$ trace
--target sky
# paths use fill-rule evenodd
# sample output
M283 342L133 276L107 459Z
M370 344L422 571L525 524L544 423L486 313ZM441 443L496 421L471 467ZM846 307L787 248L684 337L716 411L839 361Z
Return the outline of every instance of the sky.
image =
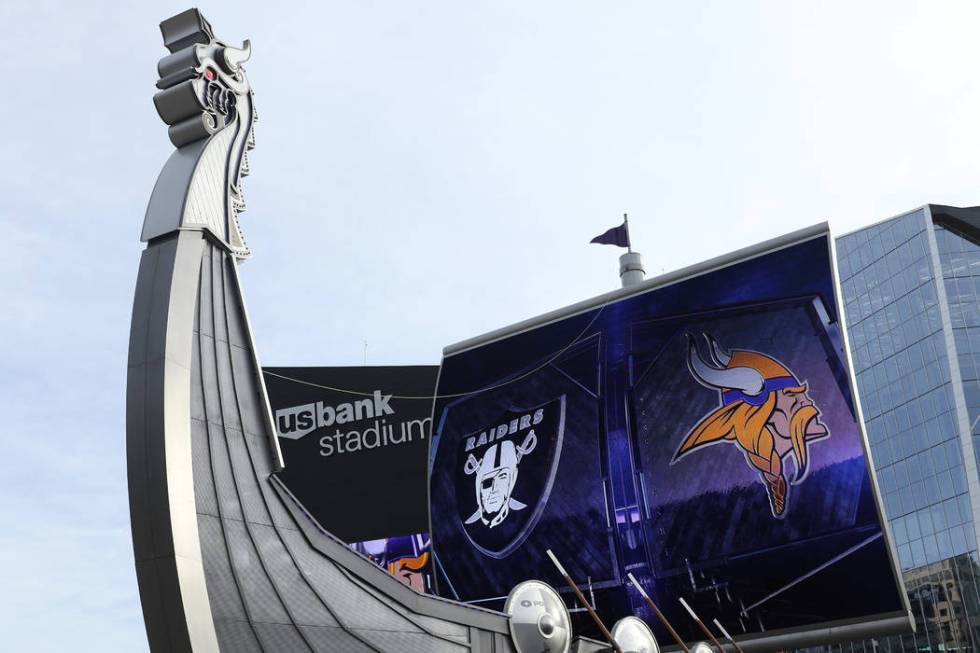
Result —
M242 266L242 277L262 362L271 365L437 364L443 346L618 287L618 249L587 242L629 213L633 242L652 276L826 220L838 235L929 202L967 206L980 203L980 39L980 5L970 2L425 2L330 1L212 2L200 7L223 41L254 43L247 69L260 118L241 224L255 256ZM0 268L0 409L5 418L0 461L0 622L4 651L146 651L130 542L125 463L124 404L127 342L143 212L157 174L173 148L151 102L157 60L165 54L157 26L185 4L5 0L0 6Z

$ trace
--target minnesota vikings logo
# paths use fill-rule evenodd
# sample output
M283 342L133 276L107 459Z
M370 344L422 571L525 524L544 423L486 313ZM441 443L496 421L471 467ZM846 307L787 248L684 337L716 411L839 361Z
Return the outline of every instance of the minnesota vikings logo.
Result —
M491 426L460 438L458 463L460 471L456 479L456 494L460 520L467 537L478 550L491 557L504 558L524 541L534 527L549 497L562 447L564 423L565 399L563 395L551 401L533 408L523 409L512 408L492 422Z
M809 395L807 384L774 358L758 352L746 350L726 351L710 335L702 334L707 344L708 360L703 359L694 337L688 334L688 369L701 385L719 392L719 407L703 418L687 435L673 458L671 465L693 451L723 442L730 442L741 450L748 464L758 472L766 487L772 513L777 519L786 515L789 488L785 471L785 462L790 456L795 459L794 485L801 483L807 475L810 460L809 445L830 435L825 425L817 418L822 414Z

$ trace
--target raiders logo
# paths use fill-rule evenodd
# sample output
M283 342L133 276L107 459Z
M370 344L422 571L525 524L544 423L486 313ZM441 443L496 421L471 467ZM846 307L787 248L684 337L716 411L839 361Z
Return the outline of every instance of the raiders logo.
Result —
M471 543L484 554L496 558L506 557L522 543L534 528L549 498L561 451L564 431L565 399L563 395L544 404L527 409L511 408L484 429L462 437L459 441L457 475L455 485L460 522Z

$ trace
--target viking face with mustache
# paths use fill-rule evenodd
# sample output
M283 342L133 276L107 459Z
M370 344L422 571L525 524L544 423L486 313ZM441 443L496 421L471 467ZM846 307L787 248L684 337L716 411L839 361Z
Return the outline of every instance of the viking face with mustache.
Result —
M720 407L705 417L689 432L672 460L672 464L694 450L727 441L736 445L743 453L747 462L758 471L767 489L772 514L779 519L785 515L789 489L784 468L784 460L791 455L795 460L794 485L803 481L808 471L809 447L812 442L829 436L829 430L819 421L820 412L809 396L806 383L798 381L794 374L772 357L753 351L743 350L725 351L709 335L702 335L707 344L708 360L701 357L695 338L688 334L688 368L699 384L720 392Z

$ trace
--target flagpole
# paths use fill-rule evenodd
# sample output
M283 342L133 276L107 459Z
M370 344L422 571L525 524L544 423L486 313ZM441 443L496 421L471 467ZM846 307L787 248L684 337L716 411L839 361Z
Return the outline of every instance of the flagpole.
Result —
M629 579L666 628L682 650L686 653L690 653L688 648L680 636L671 625L663 613L659 609L635 577L629 571L628 576Z
M726 653L724 648L689 605L684 599L683 597L678 597L679 601L698 625L702 631L708 636L717 649L719 653Z
M590 241L592 243L624 247L624 238L627 251L619 256L619 274L621 282L624 288L636 285L643 281L645 274L641 253L633 251L629 230L628 213L623 212L623 224L607 230Z
M615 653L623 653L622 649L619 644L615 641L612 635L575 583L550 549L546 549L546 553L575 595L579 601L585 608L602 634L611 645Z
M713 621L716 626L735 648L738 653L745 653L738 644L737 644L733 638L719 621L716 617Z

